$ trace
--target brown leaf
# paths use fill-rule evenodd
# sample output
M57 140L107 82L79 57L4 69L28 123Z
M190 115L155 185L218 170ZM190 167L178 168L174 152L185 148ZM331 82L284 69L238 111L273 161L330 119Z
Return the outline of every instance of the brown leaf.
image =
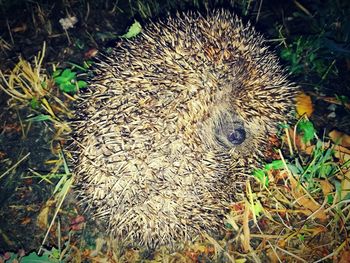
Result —
M333 142L344 147L350 148L350 136L346 134L336 130L334 130L329 133L329 136Z
M349 263L350 261L350 251L348 250L344 250L343 252L342 250L342 254L341 252L339 263Z
M27 24L24 23L18 26L13 28L11 31L17 33L22 33L26 31L27 29Z
M312 102L311 97L303 92L296 97L296 110L299 117L305 114L309 117L312 115L313 111L314 111Z
M334 146L334 150L335 150L334 156L340 160L340 163L344 163L350 160L350 150L344 147L340 146Z
M325 196L326 196L331 192L333 191L334 187L328 180L319 180L319 181L322 191L324 195Z
M307 210L304 211L309 215L314 214L313 216L323 221L327 219L327 216L323 208L321 208L321 205L316 202L300 184L296 181L292 175L289 175L289 179L291 184L291 192L293 196L297 201L298 204L307 209Z
M350 192L350 170L348 170L344 175L344 176L341 182L341 194L340 198L341 200L345 199L346 195L348 195Z
M25 217L21 222L20 224L22 225L26 225L30 223L31 222L31 218L27 217Z
M270 249L267 251L267 255L270 260L268 261L272 263L276 263L280 262L280 255L275 254L278 253L272 249Z
M37 225L42 229L47 229L48 227L48 216L50 209L54 202L52 200L48 200L45 205L41 210L37 218Z

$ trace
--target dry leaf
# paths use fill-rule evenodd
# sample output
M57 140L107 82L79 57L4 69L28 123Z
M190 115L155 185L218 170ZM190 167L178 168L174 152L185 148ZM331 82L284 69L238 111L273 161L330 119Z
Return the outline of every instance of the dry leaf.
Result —
M350 150L344 147L340 146L334 146L334 150L335 150L334 156L340 160L340 163L344 163L350 160Z
M350 170L348 170L344 175L344 176L341 183L341 195L340 199L342 200L345 199L346 195L348 195L350 192Z
M340 145L344 147L350 148L350 136L346 134L336 130L334 130L329 133L329 136L333 142Z
M50 208L53 205L54 201L50 200L48 200L45 205L41 210L37 218L37 226L38 224L39 228L44 229L46 230L48 227L48 216Z
M31 222L31 218L29 217L25 217L21 222L20 224L22 225L26 225L30 223Z
M312 115L313 111L314 111L313 106L311 99L311 97L302 92L296 98L296 110L299 117L305 114L309 117Z
M342 254L341 252L339 263L349 263L350 261L350 251L348 250L344 250L343 252L342 250Z
M328 180L319 180L319 181L322 191L324 195L325 196L326 196L331 192L333 191L334 187Z
M279 257L280 255L277 255L275 251L273 249L269 249L267 252L267 255L270 260L268 261L272 263L278 263L282 261L280 261L280 257Z
M304 212L310 215L314 213L314 215L313 216L323 221L327 219L327 216L323 208L310 196L304 188L300 186L300 184L296 181L292 175L289 175L289 179L291 184L291 192L294 198L297 200L298 204L307 209L309 209Z

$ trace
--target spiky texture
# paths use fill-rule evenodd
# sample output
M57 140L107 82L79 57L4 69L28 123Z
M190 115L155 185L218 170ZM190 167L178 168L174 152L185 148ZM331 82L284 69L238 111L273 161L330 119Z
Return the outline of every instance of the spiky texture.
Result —
M166 20L151 23L133 40L121 40L110 55L101 55L88 90L83 96L77 110L84 118L75 123L76 129L77 164L76 168L78 189L84 203L95 212L95 216L104 218L108 225L108 230L114 237L136 244L153 247L162 244L172 244L179 240L190 240L202 231L216 232L222 227L222 214L244 180L244 175L250 172L249 168L261 156L269 134L275 132L275 124L287 119L297 88L288 82L275 56L265 46L263 37L228 11L220 10L205 16L195 13L179 14ZM244 123L246 138L242 144L234 146L227 139L227 133L238 123Z

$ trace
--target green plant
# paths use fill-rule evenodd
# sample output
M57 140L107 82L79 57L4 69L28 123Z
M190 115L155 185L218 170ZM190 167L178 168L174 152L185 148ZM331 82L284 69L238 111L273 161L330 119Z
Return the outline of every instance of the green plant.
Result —
M39 254L35 252L31 252L30 254L22 256L22 255L10 252L6 253L6 257L3 257L2 259L4 263L13 263L17 262L22 263L57 263L61 262L60 259L60 255L59 251L55 248L53 248L50 250L45 249L42 255L37 255Z
M302 135L302 139L304 143L308 143L309 142L313 139L315 138L315 130L314 126L312 122L304 118L300 120L297 125L297 129L298 133Z
M314 74L320 78L324 78L326 73L330 71L333 63L327 59L326 60L327 56L325 56L324 52L321 48L321 42L322 38L320 37L307 36L305 37L301 36L296 38L293 42L285 47L281 51L281 58L288 62L290 73L297 75Z
M77 72L76 72L71 69L67 69L61 70L62 69L58 69L53 72L53 78L54 80L56 85L58 85L59 89L64 92L74 94L80 89L87 87L87 83L85 81L81 80L77 80Z
M270 163L268 163L261 169L257 169L253 171L253 175L264 187L268 187L269 185L269 183L268 172L272 170L279 170L284 168L284 165L282 161L280 160L275 160Z

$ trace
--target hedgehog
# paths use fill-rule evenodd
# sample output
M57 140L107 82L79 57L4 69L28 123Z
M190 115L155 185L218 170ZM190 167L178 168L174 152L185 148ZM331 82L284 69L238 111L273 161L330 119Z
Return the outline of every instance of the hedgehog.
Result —
M287 79L287 74L280 65L276 56L267 46L263 37L249 23L245 24L235 14L223 9L202 14L198 12L184 12L151 22L133 40L122 39L116 43L111 52L99 54L87 90L82 94L76 110L80 117L74 124L76 188L82 205L92 212L93 218L105 224L106 232L114 238L134 246L145 246L153 248L163 245L172 246L181 242L192 241L202 233L214 235L223 231L223 220L229 206L244 189L246 181L252 170L264 156L269 136L275 133L277 124L288 121L292 115L294 100L298 87Z

